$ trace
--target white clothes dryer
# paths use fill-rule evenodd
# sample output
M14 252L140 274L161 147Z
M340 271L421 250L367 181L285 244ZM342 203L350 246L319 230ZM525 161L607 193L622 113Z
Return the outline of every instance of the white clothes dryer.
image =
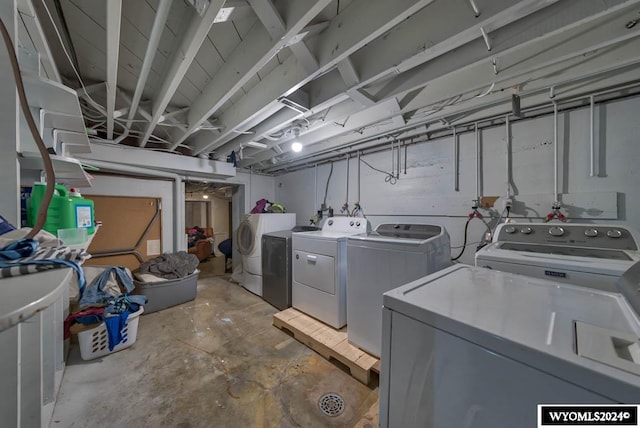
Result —
M616 292L616 282L627 269L640 260L640 237L630 226L609 224L549 223L506 223L500 225L497 229L492 242L477 252L475 256L476 266L541 278L553 279L558 282L578 285Z
M292 229L296 223L296 213L266 213L264 214L246 214L237 231L238 251L242 256L243 276L242 286L253 293L262 296L262 273L261 250L261 239L263 234L271 232Z
M292 268L292 306L297 309L337 329L342 327L347 323L346 297L347 254L346 247L347 236L369 232L371 228L368 220L360 217L331 217L325 221L320 231L304 232L294 232L292 236L293 263Z
M422 224L379 224L373 233L349 236L347 243L347 303L348 341L376 357L380 356L382 324L382 293L451 265L450 239L446 230L442 226Z
M409 428L490 427L537 427L537 404L601 404L618 403L637 404L640 396L640 360L635 353L640 345L640 319L629 297L639 298L640 269L629 279L628 294L614 293L542 279L464 265L455 265L385 293L383 313L383 345L380 387L380 426Z

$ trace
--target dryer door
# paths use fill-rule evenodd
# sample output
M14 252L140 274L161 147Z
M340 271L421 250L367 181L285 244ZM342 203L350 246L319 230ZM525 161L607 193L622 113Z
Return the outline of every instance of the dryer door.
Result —
M336 278L335 280L336 265L334 257L307 252L303 251L295 250L293 260L293 280L299 283L333 295L336 294Z
M239 225L237 234L238 240L238 252L242 255L246 256L251 254L254 249L256 244L255 240L256 232L252 224L248 218Z

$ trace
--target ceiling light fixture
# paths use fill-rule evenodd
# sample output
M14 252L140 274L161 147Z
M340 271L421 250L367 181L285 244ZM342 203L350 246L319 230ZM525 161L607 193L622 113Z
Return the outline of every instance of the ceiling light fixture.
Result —
M253 141L249 141L247 144L247 146L252 147L265 149L268 147L267 144L259 142Z
M205 195L202 196L203 199L208 199L209 197L209 196L205 194Z
M291 147L292 151L297 153L302 151L303 145L299 142L293 142L291 145Z

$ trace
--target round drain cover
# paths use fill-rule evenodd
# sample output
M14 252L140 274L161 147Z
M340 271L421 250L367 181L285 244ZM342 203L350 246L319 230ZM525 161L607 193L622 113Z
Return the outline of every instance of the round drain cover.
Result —
M333 393L328 393L321 396L318 402L318 406L322 413L328 416L334 417L342 414L345 408L345 403L343 399L340 395Z

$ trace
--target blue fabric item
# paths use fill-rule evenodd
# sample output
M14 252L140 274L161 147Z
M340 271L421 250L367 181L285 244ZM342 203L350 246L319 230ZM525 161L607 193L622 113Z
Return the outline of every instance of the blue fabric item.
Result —
M139 308L141 306L147 303L147 297L140 295L123 295L111 299L107 302L107 306L105 309L105 313L110 314L117 314L121 313L125 311L136 312Z
M124 268L117 266L107 266L101 275L100 275L88 286L79 303L80 307L83 307L95 304L105 303L114 297L103 290L113 272L118 283L124 286L127 293L129 293L134 290L133 279Z
M39 244L38 240L30 239L21 239L10 244L0 250L0 259L7 260L14 260L32 255L35 251Z
M93 314L95 315L89 315L81 317L78 317L74 320L78 323L85 324L85 325L98 324L102 322L103 321L103 317L99 315Z
M122 329L125 327L127 319L130 314L131 313L127 311L125 311L116 316L105 317L104 321L105 323L108 335L108 343L109 351L113 351L113 350L122 340Z
M86 282L82 268L75 262L59 259L43 259L39 260L20 261L6 262L0 262L0 268L10 268L16 266L39 265L58 265L61 267L69 267L75 270L78 276L79 292L81 297L85 289Z
M11 231L15 230L15 227L4 218L5 217L0 216L0 235L4 234Z

